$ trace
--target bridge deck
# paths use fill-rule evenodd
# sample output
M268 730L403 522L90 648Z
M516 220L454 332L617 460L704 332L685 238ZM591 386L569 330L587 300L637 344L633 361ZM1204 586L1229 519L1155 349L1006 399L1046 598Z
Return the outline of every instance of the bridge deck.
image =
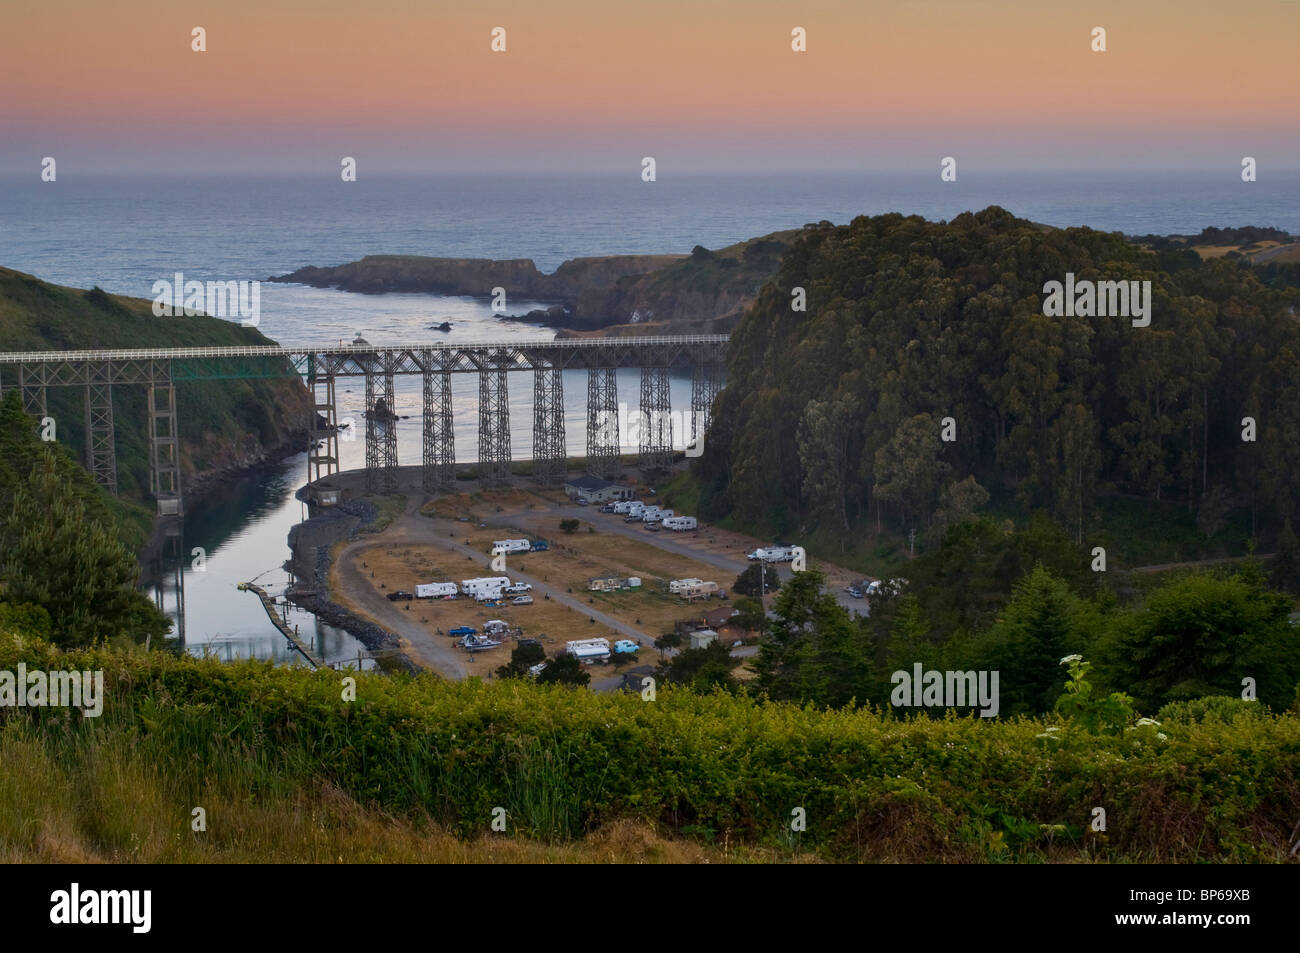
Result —
M415 351L481 351L558 350L613 348L639 348L726 344L730 336L724 334L581 338L565 338L546 340L509 339L453 343L443 342L416 344L308 344L225 347L204 347L12 352L0 352L0 363L35 363L57 361L138 361L177 360L232 357L281 357L291 359L308 355L351 357Z

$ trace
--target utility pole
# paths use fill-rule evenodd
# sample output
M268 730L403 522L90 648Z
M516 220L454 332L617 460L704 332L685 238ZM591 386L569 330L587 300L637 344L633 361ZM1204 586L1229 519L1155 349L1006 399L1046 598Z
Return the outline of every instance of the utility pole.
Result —
M909 553L914 556L915 529L913 526L909 533Z

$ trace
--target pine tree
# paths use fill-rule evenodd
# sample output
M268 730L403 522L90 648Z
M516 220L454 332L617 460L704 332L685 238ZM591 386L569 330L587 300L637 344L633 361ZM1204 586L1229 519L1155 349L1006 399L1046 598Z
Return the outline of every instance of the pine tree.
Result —
M11 507L0 528L0 576L8 603L37 605L49 612L53 625L52 640L61 645L85 645L124 635L142 641L148 636L161 637L169 628L169 622L134 586L138 571L133 557L104 523L88 516L86 505L76 486L64 477L57 452L51 448L43 448L32 471L14 492Z

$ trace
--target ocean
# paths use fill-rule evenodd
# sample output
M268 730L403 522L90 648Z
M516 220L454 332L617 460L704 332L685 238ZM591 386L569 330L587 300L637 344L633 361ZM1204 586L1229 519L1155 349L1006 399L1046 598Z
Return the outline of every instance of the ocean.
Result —
M368 177L344 184L336 174L292 177L145 176L80 178L63 168L56 183L42 183L37 175L0 177L0 264L60 284L152 299L153 283L179 272L195 280L261 280L305 266L339 264L373 254L532 259L545 272L572 257L640 253L688 253L696 244L711 248L825 219L841 225L857 215L897 211L937 220L996 204L1032 221L1142 234L1196 233L1206 226L1265 225L1300 233L1300 174L1261 174L1260 182L1242 183L1233 165L1218 173L960 173L957 183L941 182L934 174L663 174L651 184L633 174L463 175ZM185 547L203 545L209 555L205 573L183 569L186 644L189 651L293 660L253 597L234 593L234 582L256 578L273 592L287 585L285 533L304 513L292 494L306 476L301 455L264 474L233 482L220 495L191 507L185 526ZM420 295L358 295L298 285L262 284L260 331L280 342L351 340L358 331L370 342L488 340L517 336L551 338L552 330L499 319L484 300ZM457 459L475 460L477 385L467 376L454 382ZM400 378L396 410L412 416L399 427L399 461L419 461L419 379ZM532 380L516 374L510 393L513 456L526 459L531 450ZM585 378L566 373L567 435L571 455L585 447ZM350 636L318 624L311 637L331 661L356 656L361 648ZM340 416L361 419L362 387L340 382ZM179 591L166 572L154 582L169 613L179 614ZM365 448L359 441L341 444L345 467L362 465ZM674 408L689 406L689 379L679 375L672 382ZM623 373L618 387L635 409L636 372ZM508 313L522 314L540 303L508 299ZM444 319L453 322L448 334L426 330Z

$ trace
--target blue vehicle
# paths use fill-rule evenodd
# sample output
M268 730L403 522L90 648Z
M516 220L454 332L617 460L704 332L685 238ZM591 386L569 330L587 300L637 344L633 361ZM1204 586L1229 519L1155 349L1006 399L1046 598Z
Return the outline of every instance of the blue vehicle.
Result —
M449 631L448 635L452 637L461 637L475 635L477 634L477 630L471 627L465 626L460 626Z
M619 640L614 643L613 649L614 653L634 654L638 651L639 647L638 643L632 640Z
M534 541L531 546L531 551L536 552L549 550L549 543L545 540L539 540Z

